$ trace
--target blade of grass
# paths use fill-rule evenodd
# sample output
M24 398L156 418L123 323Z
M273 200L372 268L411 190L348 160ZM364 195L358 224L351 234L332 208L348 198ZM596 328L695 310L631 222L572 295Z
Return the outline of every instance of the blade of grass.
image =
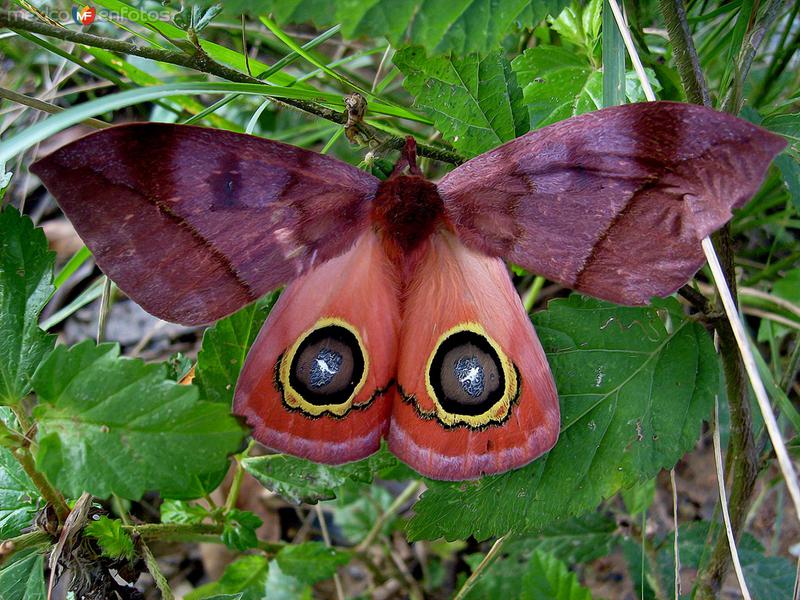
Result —
M625 53L624 44L619 29L616 25L608 0L604 0L602 18L602 45L603 85L603 106L607 107L619 105L625 103Z
M116 12L136 23L147 27L172 43L186 41L186 32L170 23L157 19L153 19L147 12L141 11L130 5L116 0L100 0L94 3ZM211 58L241 72L246 74L246 61L240 52L205 40L200 40L200 46ZM268 80L278 85L288 85L293 78L280 72L275 72ZM251 59L250 65L254 72L266 71L270 65ZM151 44L158 45L155 41L147 38ZM180 44L176 44L177 48L186 51Z
M757 10L757 3L753 0L743 0L737 15L729 45L729 49L719 89L722 90L727 90L731 83L735 66L738 61L736 60L741 50L744 40L746 32L751 28L755 20L755 13Z
M340 96L296 88L290 88L257 84L210 82L178 83L134 89L106 96L72 107L59 114L45 119L0 145L0 163L7 162L16 155L62 130L93 116L143 102L165 97L186 94L200 94L232 92L270 97L312 100L343 108L343 101Z
M92 256L91 251L85 246L84 246L73 255L64 267L60 270L58 274L54 279L53 283L55 290L59 289L72 275L81 266Z
M0 87L0 97L16 103L25 106L51 114L58 114L67 109L53 104ZM111 125L105 122L92 118L82 121L83 124L96 129L101 129L109 127Z
M373 94L369 91L360 87L354 82L350 80L317 59L305 49L299 45L272 20L266 16L262 16L258 18L278 39L309 63L320 69L331 77L367 97L374 98Z
M102 295L105 276L100 276L92 284L70 303L45 320L40 323L40 327L46 331L66 319L80 309L98 298Z
M370 100L370 107L374 110L375 105L379 103L383 107L383 112L390 114L387 110L390 106L395 111L394 116L414 120L419 120L419 117L404 107L395 104L389 101L380 99L373 93L340 74L332 68L318 60L299 46L273 21L267 17L263 16L258 19L277 37L294 51L301 55L304 59L335 79L344 84L349 86Z
M257 79L268 80L276 73L280 71L300 58L299 54L294 51L283 57L270 67L256 76ZM184 121L185 124L191 124L199 121L227 104L238 97L238 94L231 94L216 102L197 114ZM313 48L323 43L335 35L341 29L341 25L336 25L303 45L302 48L308 50Z

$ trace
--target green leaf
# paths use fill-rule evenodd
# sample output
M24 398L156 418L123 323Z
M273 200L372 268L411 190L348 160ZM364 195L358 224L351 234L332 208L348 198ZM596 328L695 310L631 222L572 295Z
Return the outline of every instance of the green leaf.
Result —
M600 58L599 54L601 38L602 10L603 0L590 0L585 6L575 1L554 18L549 20L553 29L564 39L580 48L585 57L595 63Z
M339 490L334 515L334 521L337 527L341 532L353 545L363 541L375 525L381 514L385 513L395 498L386 488L379 486L364 487L344 486ZM390 519L383 523L382 533L386 535L390 534L395 522Z
M24 528L30 525L37 511L40 500L39 494L35 486L11 452L4 448L0 448L0 540L12 538L20 534Z
M588 589L580 586L574 573L570 572L566 564L551 555L541 552L536 552L531 559L527 572L522 579L522 592L520 596L521 600L591 600L591 595Z
M165 366L119 357L119 346L111 344L98 345L88 340L71 348L57 347L35 373L33 384L40 401L34 412L38 425L37 467L68 496L78 497L84 490L103 499L114 493L124 498L139 499L146 490L158 490L166 497L184 497L202 492L197 483L205 474L219 472L228 463L228 455L238 450L243 434L241 427L222 404L197 401L197 388L178 384L168 379Z
M609 554L618 539L616 534L618 527L615 519L599 512L593 512L545 527L530 537L513 539L504 545L504 552L510 555L520 555L526 560L538 549L568 563L585 563Z
M528 131L528 122L516 78L507 61L499 52L482 57L474 54L461 57L448 56L426 57L424 48L412 47L398 51L393 62L405 75L404 87L415 96L415 103L431 115L437 128L458 151L467 156L474 156L521 135Z
M258 541L256 534L256 530L263 524L262 520L252 512L232 509L225 516L225 522L223 527L222 538L223 543L231 549L243 551L248 549L257 547Z
M565 517L585 513L621 489L654 477L663 468L669 468L695 444L700 426L720 388L719 362L704 327L684 317L676 300L658 301L657 307L639 308L617 306L572 294L568 299L554 300L533 319L546 352L560 394L562 429L558 443L548 454L523 469L466 483L429 482L429 488L415 506L415 515L408 528L412 539L463 539L471 535L483 539L513 531L534 531ZM669 319L670 331L666 329L662 316Z
M589 98L602 105L602 75L591 66L580 54L562 47L542 45L527 50L512 61L512 67L523 90L524 101L528 106L532 128L538 128L575 115L579 113L578 101L582 99L581 107L586 106Z
M16 558L9 564L4 564L0 572L0 597L4 600L45 600L46 594L44 575L44 557L35 550L22 556Z
M369 464L365 461L336 466L329 466L286 455L269 455L265 456L245 458L242 462L245 470L252 475L266 488L280 495L288 501L295 504L306 503L315 503L320 500L332 499L336 497L336 489L350 481L371 482L371 474Z
M474 600L482 598L517 598L523 586L523 579L531 571L533 558L538 553L543 553L565 563L582 563L591 561L610 553L613 544L619 539L615 534L617 527L615 520L599 513L592 513L585 516L554 525L530 537L511 539L504 544L502 551L502 558L491 563L466 598ZM474 569L485 556L481 554L467 556L467 561Z
M195 385L199 387L201 399L230 406L233 399L234 388L246 356L260 329L277 297L277 293L266 296L258 301L219 321L213 326L205 330L201 348L197 360Z
M351 558L351 554L331 548L320 542L313 541L284 547L275 558L283 573L296 578L304 583L312 585L320 581L332 578L339 567L348 563Z
M266 585L269 595L269 600L312 600L312 588L297 578L283 572L276 559L269 562L269 568Z
M792 157L789 153L783 152L773 160L779 170L796 211L800 214L800 164L798 161L800 157L796 158Z
M122 522L117 519L111 519L106 516L100 516L99 519L93 521L88 524L84 530L86 534L97 539L102 551L103 555L112 558L124 558L131 560L134 555L134 548L132 540L128 533L122 529Z
M633 69L626 72L625 81L626 98L628 102L634 103L648 101L639 77ZM649 68L644 68L649 83L655 94L658 94L662 89L661 83L653 70Z
M763 119L761 126L773 132L781 135L785 138L789 144L788 150L795 155L800 155L800 113L793 113L789 114L773 115Z
M360 37L386 37L395 47L407 43L426 47L434 54L464 54L472 52L487 53L497 49L504 38L515 28L534 26L548 14L556 14L568 3L563 0L532 1L526 0L394 0L390 2L379 0L270 0L255 3L235 0L224 4L227 12L237 15L244 10L253 14L271 13L280 24L313 22L319 27L341 22L343 36L350 39Z
M0 404L15 404L30 391L30 380L37 366L51 350L55 342L55 337L47 334L38 327L38 317L53 291L52 279L54 254L48 250L47 240L42 230L34 227L32 221L10 206L0 211Z
M523 97L530 113L531 127L536 129L573 116L603 108L603 72L594 68L582 55L563 47L542 45L527 50L512 61L512 67L523 90ZM639 102L645 99L638 77L632 70L625 73L625 95L628 101ZM654 72L650 68L645 70L652 87L657 92L661 87Z
M260 555L247 555L228 565L221 578L217 581L203 586L185 595L185 600L209 600L220 596L240 594L240 600L264 600L267 589L267 575L269 568L267 559Z
M622 498L629 515L637 515L647 510L652 504L655 498L656 480L654 478L621 491Z
M167 377L171 380L180 382L185 377L189 375L194 365L191 359L190 359L181 352L178 352L171 355L165 362L167 370Z
M363 461L366 465L371 475L370 481L372 477L384 480L391 480L404 481L412 479L418 479L419 475L388 450L384 442L380 449L375 453ZM360 471L353 481L362 481L364 476Z
M2 163L0 163L0 203L4 198L7 190L10 184L13 174L12 172L6 172Z
M765 556L763 549L740 548L740 558L745 579L754 599L759 600L767 600L777 598L788 598L792 597L797 568L793 562L781 556Z
M161 523L196 524L202 523L204 519L208 516L208 512L204 507L194 503L180 500L167 499L162 502L160 509Z

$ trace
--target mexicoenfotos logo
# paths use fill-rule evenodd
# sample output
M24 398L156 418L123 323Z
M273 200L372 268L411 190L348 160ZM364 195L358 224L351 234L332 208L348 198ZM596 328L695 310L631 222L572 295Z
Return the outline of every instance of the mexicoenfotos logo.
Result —
M86 5L81 8L73 5L72 12L73 19L75 23L83 26L87 26L93 23L96 16L96 12L95 8L88 5Z

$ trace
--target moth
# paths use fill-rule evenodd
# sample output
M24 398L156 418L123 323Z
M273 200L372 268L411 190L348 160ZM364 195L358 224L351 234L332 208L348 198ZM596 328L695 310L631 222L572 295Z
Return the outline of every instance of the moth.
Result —
M270 449L335 465L369 456L385 438L391 451L425 477L463 481L524 466L551 448L559 437L559 400L543 349L509 276L505 260L577 291L625 305L646 304L651 297L670 295L693 276L704 261L700 240L724 224L757 190L773 157L786 145L783 139L733 116L682 103L656 102L613 107L575 117L527 134L459 165L435 184L423 178L411 138L389 178L384 181L334 158L274 141L231 132L189 126L149 123L121 125L86 136L37 162L31 169L54 195L103 270L132 299L161 319L190 325L209 323L229 314L282 285L286 285L248 355L235 389L234 412L247 420L255 438Z

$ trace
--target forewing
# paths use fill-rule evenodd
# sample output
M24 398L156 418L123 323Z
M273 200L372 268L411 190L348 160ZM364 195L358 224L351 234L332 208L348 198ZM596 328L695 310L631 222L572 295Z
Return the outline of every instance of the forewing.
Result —
M58 201L103 270L127 294L149 312L165 320L188 324L206 323L226 315L320 263L346 251L368 223L369 205L379 181L372 176L331 157L266 139L214 129L168 124L142 123L110 128L90 135L59 149L31 167Z
M690 104L653 102L614 107L586 114L534 131L473 159L450 172L438 185L449 217L465 244L493 256L499 256L573 289L622 304L646 304L652 296L667 296L686 282L704 262L700 241L731 218L731 209L742 206L758 190L772 158L786 145L783 139L738 118Z

